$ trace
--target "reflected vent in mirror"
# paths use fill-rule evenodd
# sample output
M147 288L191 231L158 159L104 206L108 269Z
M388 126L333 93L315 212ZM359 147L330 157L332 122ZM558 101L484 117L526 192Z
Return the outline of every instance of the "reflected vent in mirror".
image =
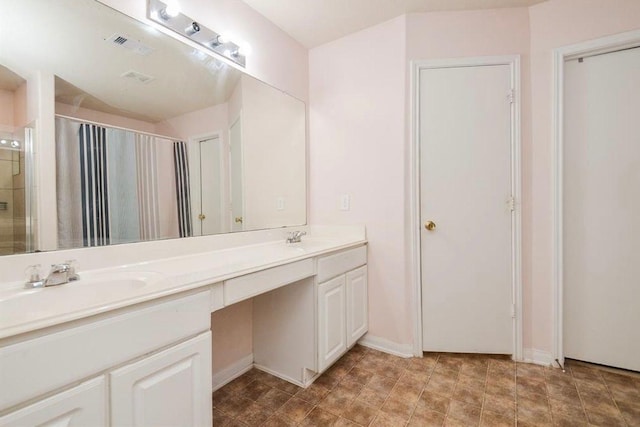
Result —
M105 40L107 42L127 49L139 55L146 56L152 53L154 49L138 41L131 39L127 36L115 33Z
M121 77L129 79L132 79L140 83L146 84L156 79L155 78L155 77L147 75L144 74L134 70L129 70L121 75Z

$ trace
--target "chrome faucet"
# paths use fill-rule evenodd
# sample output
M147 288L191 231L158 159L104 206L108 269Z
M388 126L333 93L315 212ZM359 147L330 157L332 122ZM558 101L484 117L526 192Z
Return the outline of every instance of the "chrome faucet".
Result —
M80 276L75 271L74 261L66 261L68 262L57 264L52 264L51 269L48 275L45 279L40 279L39 269L39 265L31 266L30 279L26 282L25 287L30 288L36 288L60 285L65 284L71 281L79 280Z
M297 231L290 232L286 240L286 243L297 243L301 242L301 238L302 236L308 234L304 231L297 230Z

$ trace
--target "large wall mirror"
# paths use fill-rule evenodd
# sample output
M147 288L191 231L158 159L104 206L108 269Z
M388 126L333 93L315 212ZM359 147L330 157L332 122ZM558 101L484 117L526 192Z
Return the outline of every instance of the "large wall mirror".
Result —
M93 0L0 0L0 197L0 254L95 246L299 225L306 224L306 178L305 107L303 102L252 77L195 48Z

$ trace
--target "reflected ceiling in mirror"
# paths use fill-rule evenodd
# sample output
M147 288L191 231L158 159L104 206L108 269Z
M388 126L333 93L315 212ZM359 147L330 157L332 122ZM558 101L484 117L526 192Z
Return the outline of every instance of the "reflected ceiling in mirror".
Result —
M57 184L45 183L35 191L35 203L41 202L42 191L55 191L57 195L57 228L40 224L37 232L39 242L54 241L58 244L36 244L34 248L44 250L251 230L304 224L306 220L305 106L302 102L245 74L211 55L92 0L1 0L3 11L0 21L0 71L0 87L9 87L24 78L28 85L40 85L39 96L33 96L34 89L27 88L31 120L41 123L54 118L37 116L45 109L39 107L51 102L55 107L55 135L46 135L46 127L37 133L34 150L55 142L56 159L39 159L57 165ZM143 200L150 195L166 201L153 215L162 232L150 233L131 231L148 227L139 212L150 207ZM99 145L86 145L89 130L105 134ZM101 221L102 234L112 238L93 242L90 231ZM126 236L118 236L113 224L122 224L123 217L130 223ZM126 204L119 199L125 181L132 187ZM155 175L144 176L155 188L142 185L141 170L153 170ZM130 169L117 168L127 156L132 160ZM63 234L70 229L75 230L72 238ZM107 201L95 199L97 194L107 197ZM97 181L104 182L105 188L95 187ZM78 236L78 230L84 230L84 236Z

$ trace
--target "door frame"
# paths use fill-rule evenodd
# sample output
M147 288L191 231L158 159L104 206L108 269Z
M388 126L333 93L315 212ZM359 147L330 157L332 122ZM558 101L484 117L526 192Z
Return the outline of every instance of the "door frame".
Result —
M507 55L503 56L495 56L411 61L411 70L410 89L411 97L409 164L410 183L409 188L409 224L410 280L413 286L414 310L414 336L413 355L421 358L423 353L422 330L422 302L421 257L420 235L421 231L420 192L420 124L419 117L420 71L426 69L467 67L501 65L509 65L511 73L511 85L513 92L513 106L511 114L511 184L512 194L515 200L512 218L512 273L513 359L521 361L523 356L522 343L522 293L521 190L521 100L520 55Z
M553 230L552 271L553 329L552 333L553 345L552 360L564 367L564 351L563 330L564 324L563 241L563 197L564 185L563 181L564 117L564 64L566 60L585 55L603 54L618 50L640 46L640 30L635 30L554 49L552 53L553 59L553 69L552 82L553 86L552 113L553 147L552 153L553 165L553 199L552 212Z

